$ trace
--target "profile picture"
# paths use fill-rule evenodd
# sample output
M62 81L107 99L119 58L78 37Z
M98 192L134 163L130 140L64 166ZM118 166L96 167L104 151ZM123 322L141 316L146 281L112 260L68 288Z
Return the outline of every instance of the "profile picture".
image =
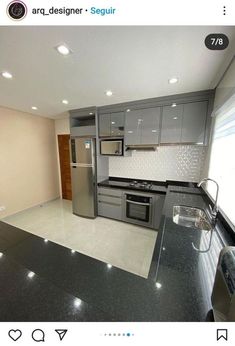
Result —
M27 12L27 6L21 1L11 1L7 7L7 13L10 18L14 20L21 20L26 16Z

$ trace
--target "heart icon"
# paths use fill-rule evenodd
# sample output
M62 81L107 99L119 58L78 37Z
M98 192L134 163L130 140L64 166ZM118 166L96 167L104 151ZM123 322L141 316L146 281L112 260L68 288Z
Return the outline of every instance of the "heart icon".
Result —
M9 330L8 334L10 338L14 341L17 341L22 335L22 334L21 330L17 329L16 330L12 329L13 330Z

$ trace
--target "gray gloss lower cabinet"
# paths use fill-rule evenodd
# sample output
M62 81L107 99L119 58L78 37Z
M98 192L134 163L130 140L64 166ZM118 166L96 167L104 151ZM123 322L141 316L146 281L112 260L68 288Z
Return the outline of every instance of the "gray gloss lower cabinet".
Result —
M117 189L98 187L98 215L101 216L117 220L124 221L123 216L124 203L123 194L126 193L140 194L142 195L146 193L146 196L151 196L153 203L152 209L153 217L153 229L159 229L163 206L165 198L165 195L155 193L151 194L148 192L136 191Z
M98 215L118 220L122 220L122 191L118 189L104 188L98 188Z
M153 225L154 229L159 229L162 213L164 203L165 199L165 195L159 194L154 194L154 205L153 209L154 211L153 218L154 216Z

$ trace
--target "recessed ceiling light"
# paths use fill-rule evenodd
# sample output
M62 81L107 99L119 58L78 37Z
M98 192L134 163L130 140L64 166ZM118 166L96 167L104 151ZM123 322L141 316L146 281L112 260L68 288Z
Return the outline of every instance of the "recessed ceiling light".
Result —
M71 253L75 253L76 251L75 250L71 250Z
M48 239L44 239L44 242L47 243L48 241Z
M176 107L178 105L176 103L172 103L171 107Z
M93 115L93 112L89 112L89 115Z
M112 267L112 265L111 264L107 264L107 266L110 270Z
M62 100L62 103L67 105L69 103L68 100L64 100L66 99Z
M2 254L4 253L0 252L0 258L4 255Z
M178 82L178 78L174 77L168 80L169 84L174 84Z
M65 56L66 56L72 53L72 51L65 45L59 45L55 47L58 52L59 53Z
M4 71L1 73L2 77L3 77L7 79L12 79L13 75L12 77L12 74L7 71Z
M177 120L179 118L175 116L175 117L172 118L175 120Z
M35 110L39 109L35 106L30 107L33 109L31 110Z
M114 93L110 90L109 90L107 91L106 92L106 96L112 96L113 94Z
M35 273L33 272L29 272L27 276L30 278L33 278L35 275Z
M130 112L130 109L127 109L126 112Z

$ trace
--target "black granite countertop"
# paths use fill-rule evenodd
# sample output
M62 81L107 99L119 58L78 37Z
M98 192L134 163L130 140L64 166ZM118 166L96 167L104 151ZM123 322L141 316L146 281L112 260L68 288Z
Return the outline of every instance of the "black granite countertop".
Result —
M225 245L234 245L233 241L219 223L214 233L210 250L204 254L196 252L192 247L192 242L204 250L208 244L209 234L177 225L172 220L173 205L182 204L204 208L208 208L201 190L194 188L168 185L161 223L153 256L148 278L146 279L114 267L108 269L107 264L79 253L72 254L70 249L51 242L46 242L41 238L4 223L0 221L0 250L3 254L0 258L0 302L1 310L0 321L205 321L208 312L211 308L210 298L219 251ZM36 274L32 277L27 276L31 271Z
M212 241L210 249L209 244L211 232L199 231L195 229L181 226L173 222L173 205L183 205L201 208L206 211L208 207L207 199L201 189L175 186L169 185L165 201L159 236L161 240L155 250L159 258L157 274L157 282L160 283L163 294L168 296L172 303L174 311L184 311L187 316L185 321L205 321L207 314L211 308L211 296L219 254L221 249L227 245L234 245L234 242L218 220L212 236ZM194 249L192 245L193 244L202 251L209 250L206 252L199 252Z
M151 193L155 193L166 194L167 189L167 185L166 182L143 180L151 184L151 188L150 189L142 188L134 186L130 186L130 184L133 180L137 179L120 178L114 177L108 177L110 178L98 183L98 186L102 187L115 188L123 189L128 190L146 192ZM138 180L138 181L142 181L140 180Z

